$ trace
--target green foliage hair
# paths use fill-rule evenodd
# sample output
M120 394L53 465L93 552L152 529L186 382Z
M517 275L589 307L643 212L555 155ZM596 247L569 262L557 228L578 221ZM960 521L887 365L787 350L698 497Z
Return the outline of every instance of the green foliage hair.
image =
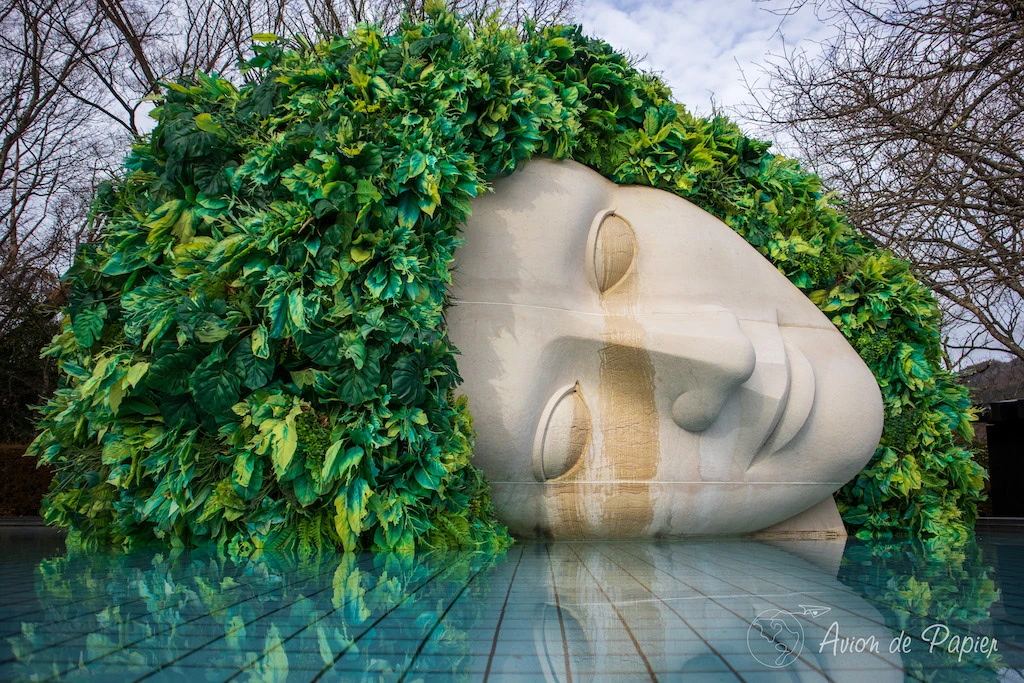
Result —
M134 145L120 177L101 188L93 207L103 237L80 251L66 277L72 288L63 328L47 351L59 360L63 384L42 411L41 432L29 452L58 470L43 510L47 522L68 527L86 544L134 544L155 539L186 546L212 540L242 554L258 549L503 547L508 533L495 521L484 477L471 463L473 430L443 318L453 259L472 200L494 179L536 155L579 160L619 183L644 184L677 193L722 219L769 259L825 312L868 361L882 388L890 426L871 464L841 494L844 519L866 533L962 534L972 523L984 473L952 436L971 432L968 396L942 368L938 306L906 266L851 229L817 179L722 118L694 119L654 77L637 72L615 50L572 27L528 28L525 38L492 24L472 27L448 12L434 9L424 22L409 21L390 37L365 24L319 45L274 40L256 47L240 88L211 73L167 85L152 134Z

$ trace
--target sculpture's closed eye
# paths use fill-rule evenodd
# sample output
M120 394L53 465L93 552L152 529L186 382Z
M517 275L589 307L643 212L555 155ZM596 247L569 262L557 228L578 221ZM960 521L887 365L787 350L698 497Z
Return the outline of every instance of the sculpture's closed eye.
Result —
M583 398L581 387L577 383L562 388L554 393L542 412L534 440L533 463L535 478L540 481L556 478L567 473L581 462L590 445L592 433L591 414Z
M635 233L629 222L611 210L606 210L599 213L594 219L587 241L586 268L591 282L602 295L607 293L626 280L632 271L637 258L638 244Z

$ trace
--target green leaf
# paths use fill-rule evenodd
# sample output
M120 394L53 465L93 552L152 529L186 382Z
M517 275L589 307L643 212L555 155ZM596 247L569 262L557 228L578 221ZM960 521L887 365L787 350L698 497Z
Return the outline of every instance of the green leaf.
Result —
M338 479L345 481L351 472L362 460L364 453L363 448L358 446L349 447L342 455L343 440L334 442L326 452L321 477L322 481L326 483Z
M298 443L293 413L287 417L282 419L274 418L264 420L259 429L260 434L256 449L256 452L262 455L270 454L276 476L280 479L285 476L296 452Z
M381 381L381 370L378 356L368 354L362 368L353 368L342 371L341 375L342 379L340 389L339 398L350 405L358 405L375 397L377 388Z
M73 316L72 327L78 343L87 348L91 347L101 336L104 325L104 321L108 312L105 303L100 302L93 307L82 310Z
M419 203L417 195L413 192L405 192L399 197L398 208L398 217L399 225L403 227L410 228L414 226L419 217L420 213Z
M267 315L271 323L270 337L276 339L284 337L287 330L290 312L289 307L289 297L284 294L279 294L271 298L267 306Z
M264 324L260 323L253 332L251 338L251 350L253 355L260 359L266 359L270 358L270 349L267 330Z
M208 113L201 113L194 118L195 125L201 130L212 133L218 134L223 131L222 127L213 120L212 116Z
M288 293L288 315L293 325L296 330L304 330L308 329L306 325L306 313L302 290L295 289Z
M419 150L414 150L407 158L405 163L406 167L405 176L410 179L417 177L423 173L427 168L427 156Z
M188 351L177 351L157 357L152 363L146 378L146 384L151 388L169 394L181 394L190 391L190 378L198 363L196 356Z
M367 513L367 502L371 496L372 491L366 481L361 478L355 478L335 499L335 528L342 541L345 552L351 552L357 549L359 536L362 531L362 525Z
M176 428L189 429L197 423L197 416L189 394L179 394L163 398L159 404L160 413L167 428L172 429Z
M331 330L319 330L303 335L301 348L303 352L319 365L328 366L336 366L344 357L344 342L341 335Z
M366 179L359 179L357 183L356 197L359 204L366 204L380 201L383 197L375 187L372 182Z
M356 263L361 263L369 259L373 254L372 248L368 249L358 246L353 246L350 251L350 258Z
M233 474L235 483L242 488L247 488L251 481L255 465L255 460L253 452L249 450L244 450L236 455L233 468Z
M366 88L370 83L371 77L360 69L358 65L353 61L348 64L348 71L353 84L360 88Z
M575 52L567 39L563 37L557 37L548 42L548 48L555 54L558 59L564 60L568 60L573 56Z
M137 362L130 367L128 372L123 379L124 383L133 388L137 385L148 372L151 366L150 362Z
M391 387L393 398L403 405L418 405L426 398L426 387L423 380L424 367L420 354L409 354L395 363L392 379Z
M174 199L164 203L148 216L144 224L149 230L146 242L152 242L169 233L174 228L185 209L186 204L183 200Z
M414 477L417 483L425 489L435 491L439 489L439 480L423 469L415 469Z
M497 136L501 129L495 122L488 120L480 121L480 129L486 138L493 138Z
M309 479L307 475L304 474L292 480L292 486L297 500L303 507L307 507L316 501L318 496L313 484Z
M268 384L273 374L275 366L274 360L270 358L259 358L253 351L254 342L253 338L245 338L238 344L233 353L232 360L241 366L244 372L244 378L241 384L250 389L258 389Z
M238 401L242 380L239 376L229 371L229 367L215 355L211 355L199 365L191 378L190 387L196 403L212 414L222 414L230 411L231 407Z

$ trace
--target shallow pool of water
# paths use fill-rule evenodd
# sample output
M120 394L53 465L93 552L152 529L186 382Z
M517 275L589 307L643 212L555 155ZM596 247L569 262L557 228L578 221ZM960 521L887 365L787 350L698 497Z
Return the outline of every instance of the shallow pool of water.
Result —
M60 538L43 529L0 529L0 680L64 680L73 679L209 681L236 680L488 680L492 681L689 680L883 681L916 680L1023 680L1024 658L1024 537L988 535L957 547L898 541L884 543L723 539L652 543L518 543L499 558L454 552L411 557L334 555L304 560L277 556L237 561L210 552L67 553Z

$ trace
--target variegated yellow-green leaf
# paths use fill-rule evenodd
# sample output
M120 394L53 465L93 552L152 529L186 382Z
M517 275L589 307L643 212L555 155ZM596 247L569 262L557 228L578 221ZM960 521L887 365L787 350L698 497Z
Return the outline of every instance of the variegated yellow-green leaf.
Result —
M361 263L372 257L372 250L363 248L358 246L353 246L350 251L350 255L353 261L357 263Z
M196 116L194 120L197 127L201 130L212 133L218 133L222 132L222 127L213 120L212 116L208 113L203 113Z
M372 493L366 481L361 478L355 478L335 499L335 525L337 533L341 537L344 550L350 552L356 549L359 536L362 530L362 524L367 512L366 503Z
M357 466L364 456L364 449L359 446L351 446L342 453L343 441L337 441L326 451L321 477L326 482L336 478L345 482L351 470Z

